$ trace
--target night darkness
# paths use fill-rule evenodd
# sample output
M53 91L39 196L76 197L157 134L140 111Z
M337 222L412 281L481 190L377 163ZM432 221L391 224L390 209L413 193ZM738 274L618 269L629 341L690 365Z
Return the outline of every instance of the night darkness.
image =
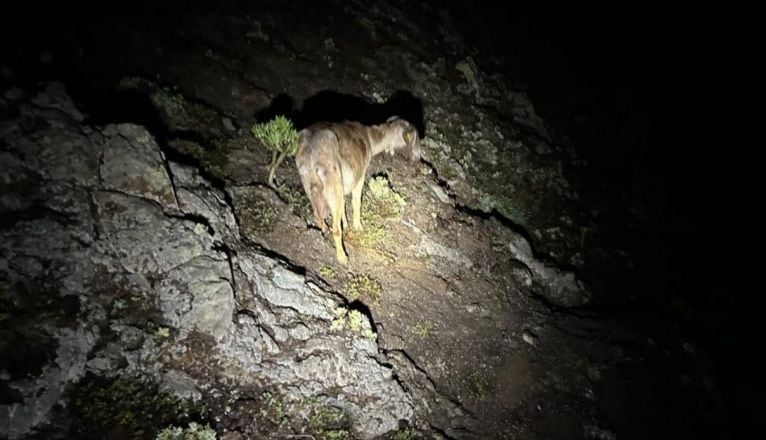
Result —
M524 80L539 112L554 126L570 136L576 149L591 161L593 177L617 199L634 190L640 199L651 206L652 225L630 240L634 250L644 257L645 272L633 283L659 303L678 297L689 305L681 320L683 329L699 338L716 357L727 408L730 437L742 436L755 418L755 403L751 394L759 367L748 347L759 315L751 306L757 303L753 288L746 285L743 250L749 240L743 224L752 186L748 149L741 128L749 69L750 28L743 11L710 5L583 2L541 2L481 7L454 2L453 8L465 19L465 30L491 54L504 54L509 70ZM497 33L482 32L486 27L503 30Z
M234 275L234 315L257 322L290 322L287 330L262 330L285 354L296 347L278 338L304 316L261 315L262 304L239 295L245 279L235 268L253 249L301 276L320 278L327 292L340 292L365 271L380 280L384 294L399 288L404 298L432 288L458 292L454 298L436 297L416 302L346 298L346 307L361 311L380 335L378 357L414 399L414 426L428 438L741 438L756 420L755 390L760 374L754 335L759 316L755 289L745 281L751 230L743 223L750 206L754 164L740 127L745 111L749 29L736 11L701 5L650 5L639 2L510 2L494 5L454 0L416 4L393 0L366 13L361 3L326 0L302 6L278 2L164 2L134 2L111 11L107 5L43 7L32 2L0 18L0 75L3 171L0 229L6 242L39 219L70 226L78 223L75 204L57 208L58 189L22 190L32 207L18 208L14 167L34 154L17 147L44 127L58 127L41 112L29 121L23 102L58 80L85 117L75 123L94 127L127 121L145 126L168 160L196 168L232 210L241 236L218 234L209 249L227 256ZM382 245L389 260L366 260L330 276L332 238L321 238L318 228L301 229L300 183L291 160L281 166L285 187L271 191L262 180L268 157L259 156L249 126L285 114L301 129L319 121L353 119L368 125L381 123L393 113L412 121L428 150L447 143L467 175L449 174L433 153L421 170L397 156L374 158L368 175L384 175L411 200L404 212L422 205L423 212L409 215L431 242L445 243L487 265L489 276L473 279L459 268L463 257L448 257L444 266L423 259L433 272L402 268L390 278L380 269L406 257L396 245ZM54 357L54 343L56 331L34 327L34 321L63 323L99 314L83 304L119 301L124 293L107 293L106 284L85 284L94 294L53 312L50 300L29 299L51 292L13 258L34 253L0 246L3 319L0 323L0 423L12 422L7 409L24 400L15 380L36 376ZM245 422L274 409L261 406L269 375L245 386L217 377L220 392L248 396L224 405L198 386L209 403L190 419L217 422L216 431L245 439L281 432L325 438L347 429L361 438L379 438L368 427L354 432L353 417L304 416L307 426L259 421L257 430ZM479 311L487 298L469 296L467 285L516 286L520 257L497 253L497 243L511 233L529 240L537 258L558 271L575 273L594 292L589 303L555 303L537 281L512 300L475 322L454 313L451 301ZM500 150L494 175L525 176L558 168L577 198L532 186L552 178L507 177L497 200L538 200L528 214L514 217L498 203L484 211L471 187L492 193L494 179L474 176L457 155L469 132L454 127L485 127L490 120L514 149ZM80 403L56 406L43 424L20 436L0 426L12 438L99 438L100 433L131 439L129 427L81 428L90 416ZM106 318L148 334L167 327L190 352L216 345L190 336L162 311L136 306L142 314ZM243 219L275 203L293 210L285 224L303 232L294 236L277 227L267 234ZM174 368L193 378L217 375L152 347L163 361L162 374L137 368L156 382ZM449 311L455 329L475 327L477 343L461 352L441 330L437 310ZM136 353L138 342L125 349L124 336L101 321L101 339L87 350L89 362L108 349ZM188 119L179 122L156 108L164 89L186 96ZM84 374L61 391L72 402L109 374L84 366ZM453 67L470 56L484 94L460 91L461 70ZM223 225L187 208L166 215L165 221L197 222L212 232ZM454 354L455 373L442 375L430 358L449 357L452 349L487 367L486 373ZM544 134L512 108L523 94L547 128ZM439 205L423 181L433 174L433 185L449 191L453 206ZM42 188L51 176L30 166L24 176ZM578 398L581 375L592 381L597 398ZM119 81L128 76L147 79L127 93ZM524 373L540 384L514 395ZM570 357L611 367L569 368ZM202 127L199 122L223 118L231 130ZM598 231L598 241L587 242L580 223ZM97 218L105 213L95 197L86 210ZM129 354L114 369L136 372ZM411 45L401 63L394 62L398 45ZM704 371L699 401L693 371ZM93 226L95 236L108 237L111 226ZM165 281L158 275L146 283L159 292ZM98 250L96 242L78 238L75 245ZM217 116L197 119L193 105ZM400 222L392 240L413 229ZM555 222L566 216L576 225L569 230ZM173 420L169 417L146 429L151 433ZM323 388L317 394L331 403L336 396ZM447 43L446 25L461 43ZM434 74L417 76L421 61ZM536 350L516 364L517 352ZM607 434L594 434L590 426L603 426ZM543 232L561 227L559 239ZM229 404L234 412L215 418ZM184 185L174 177L174 194ZM688 364L683 350L696 353ZM384 97L371 103L372 90ZM166 162L162 172L176 173Z

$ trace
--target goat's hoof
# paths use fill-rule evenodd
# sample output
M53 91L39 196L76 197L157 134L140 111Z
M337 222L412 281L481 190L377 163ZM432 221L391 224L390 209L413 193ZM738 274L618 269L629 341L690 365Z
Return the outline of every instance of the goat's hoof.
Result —
M340 265L346 267L348 266L348 257L345 255L340 254L342 255L337 255L337 260Z
M362 225L361 224L357 224L353 225L353 230L358 232L362 232L364 229Z

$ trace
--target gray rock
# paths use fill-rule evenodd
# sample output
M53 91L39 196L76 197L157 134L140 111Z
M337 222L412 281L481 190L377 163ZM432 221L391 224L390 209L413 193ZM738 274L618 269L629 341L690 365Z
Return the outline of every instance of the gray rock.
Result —
M231 352L247 369L280 385L286 391L288 400L299 403L318 396L338 395L334 398L323 397L323 404L341 409L353 419L355 433L361 438L372 438L396 429L399 420L411 420L414 415L412 399L393 377L393 370L376 361L377 346L374 342L355 333L337 333L330 331L332 316L331 310L338 305L338 300L266 256L244 252L235 260L236 266L255 287L244 292L237 292L237 297L250 304L257 304L252 313L258 317L258 324L250 316L240 321L239 332L250 334L249 339L262 348L260 352L251 347L243 347L238 338L233 338L226 352ZM259 334L254 327L258 325L265 330Z
M88 354L97 341L97 335L92 330L81 327L75 330L67 329L58 329L55 336L58 342L55 360L45 367L42 373L38 377L11 381L9 386L22 394L23 400L18 403L0 405L0 435L6 436L11 439L20 437L40 425L45 423L52 409L58 402L66 384L76 381L83 377Z
M235 217L226 200L226 196L223 191L213 188L209 182L200 176L199 171L195 168L179 164L171 161L169 165L176 189L176 194L179 209L184 213L204 218L211 226L214 239L230 242L236 241L239 236L239 230Z
M102 132L105 137L100 177L104 188L155 201L162 206L170 208L176 208L176 201L172 186L166 168L164 157L152 136L142 127L131 124L109 125Z
M457 250L453 248L444 245L433 240L427 236L423 235L420 242L417 247L418 256L435 256L443 258L450 262L469 268L473 267L473 262Z
M245 253L246 258L240 258L238 262L239 268L251 283L254 295L267 301L273 306L292 310L303 316L328 320L332 318L331 311L336 302L326 295L322 296L316 294L317 291L308 286L304 277L288 270L274 260L259 254L251 253Z
M162 389L190 399L202 399L204 390L216 388L216 381L279 387L297 415L307 399L322 397L323 403L343 410L349 417L358 438L372 438L396 429L400 420L412 421L414 415L412 399L395 379L391 368L376 361L377 343L356 333L331 331L332 310L339 305L339 297L318 288L280 262L244 247L239 240L239 228L223 191L213 187L192 168L168 162L145 128L129 124L82 128L81 117L58 84L25 106L19 118L43 118L49 123L38 131L21 135L15 130L3 130L1 140L7 147L0 158L5 165L0 178L6 184L34 178L34 194L3 194L3 212L22 218L0 231L0 279L33 285L45 282L56 302L68 296L78 298L80 310L66 321L51 319L34 324L53 335L58 348L54 357L35 378L13 377L3 372L10 387L21 392L21 401L0 405L0 435L16 439L45 424L65 387L80 380L86 372L107 376L128 372L157 379ZM189 370L160 373L167 358L183 360ZM213 341L209 348L191 350L183 343L193 337ZM218 375L195 373L194 365L221 365ZM118 337L101 344L101 328L107 328ZM32 206L39 207L40 215L18 214Z
M228 277L229 269L225 256L214 257L205 255L186 262L166 272L157 289L160 309L168 323L181 331L181 335L184 336L193 329L220 340L227 332L232 323L234 305L232 288Z
M527 267L532 275L532 284L537 283L541 286L538 293L554 304L569 307L587 304L590 300L590 293L579 280L574 273L562 270L548 265L534 257L531 247L525 238L515 233L508 243L508 247L511 252L513 258Z
M164 374L160 386L160 391L173 393L181 398L196 401L197 401L203 398L195 379L189 375L179 370L171 370Z
M78 122L83 122L84 117L76 107L67 93L63 84L58 82L52 82L46 87L45 91L40 93L32 99L32 103L43 108L51 108L59 110L73 119Z

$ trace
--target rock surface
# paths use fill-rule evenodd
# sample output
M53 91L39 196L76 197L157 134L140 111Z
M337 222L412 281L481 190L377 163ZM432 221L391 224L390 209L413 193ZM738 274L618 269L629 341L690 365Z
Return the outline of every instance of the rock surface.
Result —
M16 99L20 116L3 122L3 229L0 233L1 277L4 303L23 309L25 288L46 288L47 301L55 303L71 297L78 305L52 317L41 314L36 322L17 322L13 316L2 316L12 335L25 324L48 336L52 351L37 376L15 375L4 365L5 387L18 393L17 401L0 404L0 433L11 438L20 438L47 422L67 387L80 381L87 372L111 375L122 369L156 377L163 363L157 339L168 338L165 344L180 344L192 337L211 340L211 349L193 355L201 363L219 363L226 366L214 377L193 375L194 361L185 365L192 373L174 369L162 376L163 387L185 398L199 399L213 381L235 380L240 386L265 382L283 391L285 402L296 405L320 395L322 404L342 409L349 416L358 438L369 438L397 429L399 420L413 420L412 399L394 378L392 369L376 359L377 343L363 337L329 331L334 308L341 303L340 298L317 287L273 258L245 249L235 255L230 249L238 246L236 222L223 194L198 175L195 169L167 161L147 129L129 124L94 127L84 125L59 83L30 98ZM4 349L34 351L11 338ZM117 343L105 344L111 331L120 335ZM34 121L43 122L31 130L27 128ZM71 109L62 113L51 109Z

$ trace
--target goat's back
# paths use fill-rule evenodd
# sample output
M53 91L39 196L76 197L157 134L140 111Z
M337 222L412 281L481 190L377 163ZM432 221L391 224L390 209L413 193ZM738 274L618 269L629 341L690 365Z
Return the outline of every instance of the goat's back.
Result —
M356 183L365 176L372 154L369 142L368 128L356 122L342 122L338 123L322 122L308 127L300 132L298 151L296 155L296 164L302 179L305 175L308 179L312 175L321 175L328 181L337 181L342 183L344 194L348 194Z

